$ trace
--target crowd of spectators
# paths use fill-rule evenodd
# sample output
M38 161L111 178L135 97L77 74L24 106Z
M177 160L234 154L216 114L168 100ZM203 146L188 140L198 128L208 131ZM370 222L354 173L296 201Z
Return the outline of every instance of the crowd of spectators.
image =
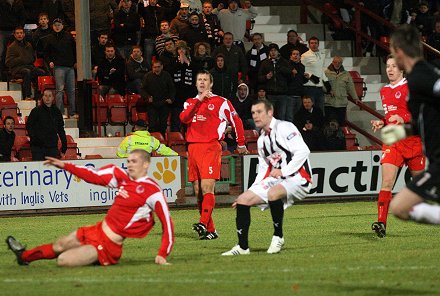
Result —
M135 0L90 0L90 18L92 75L99 82L99 95L135 93L141 96L137 109L148 114L149 131L165 133L169 123L171 132L185 130L178 117L186 99L197 94L194 78L200 70L209 70L214 79L213 92L232 101L247 129L255 129L250 110L251 102L258 98L266 98L274 104L276 118L296 123L301 131L307 132L307 138L322 136L324 123L335 119L340 126L344 125L347 94L357 99L352 90L353 83L347 72L333 62L325 72L324 59L325 55L319 48L319 39L313 36L304 42L295 30L288 30L286 44L280 47L274 43L266 45L263 34L257 32L249 36L253 46L246 52L243 43L246 39L248 21L258 15L250 1L158 0L139 1ZM74 1L42 1L0 0L0 65L12 78L23 78L23 98L33 98L37 91L30 88L38 75L53 75L56 82L55 102L64 117L77 117L74 87L75 68L74 9ZM321 115L319 120L303 115L318 109ZM427 30L430 22L419 17L420 29ZM38 27L30 32L24 25L38 22ZM64 97L66 93L69 104L68 113L64 113ZM35 66L35 59L43 59L43 65ZM306 108L305 102L310 100L314 107ZM339 85L352 84L345 89ZM319 151L322 145L315 145Z

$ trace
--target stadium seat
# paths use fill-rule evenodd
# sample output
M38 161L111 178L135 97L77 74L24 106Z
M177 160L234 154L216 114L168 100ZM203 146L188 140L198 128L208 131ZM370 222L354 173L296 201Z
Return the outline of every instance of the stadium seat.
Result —
M90 155L85 155L85 159L103 159L103 156L99 154L88 154Z
M230 173L231 168L230 165L232 154L231 152L227 150L223 150L222 153L221 163L220 180L225 181L229 180L231 176L231 171Z
M150 132L151 136L152 136L159 140L160 142L161 143L165 145L167 145L167 143L165 139L161 133L159 132L152 132L151 134Z
M53 76L38 76L38 89L42 94L45 89L51 89L55 90L56 88L55 84L55 80Z
M81 159L81 154L77 145L71 135L66 135L67 143L67 149L65 155L65 156L69 158L64 158L67 159ZM58 141L58 149L61 149L62 144L60 138Z
M183 152L187 151L187 145L184 136L179 132L167 132L166 136L167 140L167 143L170 148L179 153L179 152Z
M129 118L129 122L133 125L138 119L137 117L136 106L137 101L140 97L140 95L136 94L128 94L127 96L126 94L128 107Z
M367 89L366 84L364 80L361 76L357 71L349 71L355 86L356 93L360 100L365 96Z
M257 141L259 137L259 135L257 131L255 130L246 130L244 131L245 137L245 143L248 150L256 150L257 148Z
M128 123L127 106L127 102L126 98L120 95L116 94L114 95L108 95L107 99L108 109L108 120L110 125L122 125L123 127L124 133L124 137L126 134L126 127Z
M32 155L30 145L30 139L28 136L24 136L16 135L12 152L13 156L21 161L27 161L32 160Z
M6 116L10 116L14 117L21 116L20 110L17 103L16 103L12 97L13 96L0 96L0 118L2 118Z
M103 126L104 128L104 134L106 134L106 126L108 123L108 105L104 98L98 94L94 94L96 95L92 95L92 110L93 116L92 114L94 124L98 124L98 120L99 120L99 124Z

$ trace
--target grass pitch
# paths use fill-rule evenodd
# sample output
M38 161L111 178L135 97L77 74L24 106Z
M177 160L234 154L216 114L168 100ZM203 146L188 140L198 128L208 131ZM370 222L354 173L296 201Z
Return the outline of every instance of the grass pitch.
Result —
M235 209L216 209L214 215L220 239L209 241L199 241L190 226L197 221L198 214L197 210L172 210L175 226L176 243L169 259L171 266L158 266L153 263L160 241L160 222L156 219L156 228L144 239L128 239L125 244L123 256L119 265L107 267L94 266L75 268L58 268L53 260L37 261L26 267L18 266L13 255L4 244L0 249L0 295L211 295L440 295L440 227L401 222L389 216L387 238L379 239L372 232L370 226L376 218L376 204L372 202L296 205L286 211L284 225L285 247L281 253L273 255L266 254L272 235L270 212L253 208L250 235L251 254L247 256L223 257L219 255L236 244L235 223ZM2 240L11 234L30 247L51 241L84 225L93 224L105 215L67 215L58 216L6 218L0 219L0 235Z

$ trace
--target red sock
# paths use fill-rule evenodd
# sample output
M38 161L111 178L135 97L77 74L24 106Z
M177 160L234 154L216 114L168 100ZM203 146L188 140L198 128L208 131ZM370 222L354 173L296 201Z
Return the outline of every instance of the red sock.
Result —
M215 231L215 227L211 216L215 205L215 197L213 193L207 193L203 195L202 210L200 220L200 222L207 226L207 231L211 232Z
M382 223L386 224L387 220L388 211L390 202L392 198L392 193L391 191L387 191L381 190L379 194L378 201L378 222L382 222Z
M30 262L37 260L44 259L53 259L57 257L58 255L54 252L53 248L53 244L46 244L34 248L30 250L25 250L22 255L22 259L25 261Z

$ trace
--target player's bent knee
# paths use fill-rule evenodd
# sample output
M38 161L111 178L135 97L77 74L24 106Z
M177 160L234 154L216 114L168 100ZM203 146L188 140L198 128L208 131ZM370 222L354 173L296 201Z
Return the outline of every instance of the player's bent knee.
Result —
M394 199L393 199L390 204L390 209L393 215L398 218L400 219L407 220L408 218L408 212L404 210L404 208L399 204L398 200Z
M60 267L69 267L74 266L69 258L64 254L60 254L57 259L57 265Z

